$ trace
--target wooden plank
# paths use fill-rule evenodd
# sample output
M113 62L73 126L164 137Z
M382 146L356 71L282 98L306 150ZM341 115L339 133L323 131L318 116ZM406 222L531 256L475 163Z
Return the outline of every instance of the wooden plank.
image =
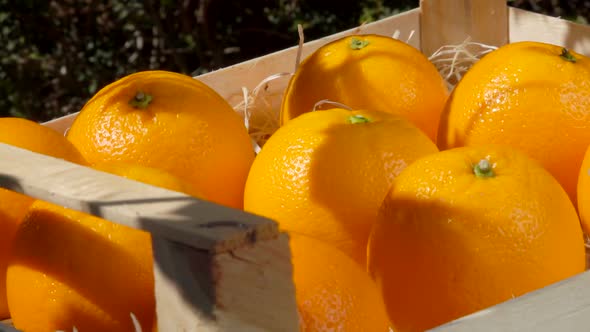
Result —
M219 331L299 331L299 319L295 299L295 288L292 282L292 268L288 245L287 235L282 235L275 243L267 241L256 246L244 247L226 254L216 255L213 266L219 267L216 273L223 282L217 289L218 309L216 313L218 318L217 325ZM286 298L278 294L292 294Z
M152 232L157 320L160 331L219 331L219 326L227 326L229 330L244 330L257 331L272 330L280 325L281 331L297 331L298 321L288 239L280 234L275 223L267 219L193 198L174 192L92 169L4 144L0 144L0 186L40 199L81 211L124 225Z
M474 0L420 0L421 13L420 17L421 35L421 47L423 52L428 55L432 54L442 46L449 45L457 45L463 43L468 37L473 41L494 46L505 45L508 41L508 11L505 0L488 0L484 1Z
M561 19L510 7L509 12L510 36L509 35L510 42L525 41L535 41L555 44L569 48L579 53L590 56L590 26L576 23Z
M53 119L43 123L45 125L61 133L65 134L73 122L75 118L79 113L80 112L76 112L54 119Z
M256 246L247 246L225 253L213 255L198 251L184 245L160 239L154 240L154 255L161 264L155 271L156 287L156 298L157 312L166 312L166 319L158 319L158 331L179 331L179 325L186 331L299 331L299 324L292 280L292 270L287 237L283 235L277 239L259 242Z
M20 332L12 327L12 322L9 320L2 320L4 321L0 321L0 332Z
M269 239L278 236L277 225L271 220L187 196L183 194L137 182L54 158L35 153L4 144L0 144L0 185L36 198L44 199L63 206L92 214L108 220L128 226L146 230L168 239L211 252L221 252L231 250L253 241Z
M191 331L195 332L232 331L258 332L269 331L299 332L299 322L294 294L296 289L291 281L292 272L287 237L283 234L280 238L262 242L256 246L249 246L226 253L214 255L163 239L154 237L153 242L155 261L159 262L155 267L155 291L159 331ZM20 332L12 327L10 320L0 321L0 332Z
M544 288L529 293L514 299L464 317L431 330L435 332L472 332L476 331L531 332L578 331L586 331L590 329L590 271L588 271Z

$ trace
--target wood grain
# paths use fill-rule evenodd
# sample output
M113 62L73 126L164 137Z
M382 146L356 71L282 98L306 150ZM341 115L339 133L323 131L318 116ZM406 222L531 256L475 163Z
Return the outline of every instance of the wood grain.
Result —
M469 37L473 41L495 46L500 46L508 43L508 10L505 0L488 0L484 1L478 0L420 0L421 49L427 56L432 54L442 46L447 45L457 45L462 43Z
M586 331L590 330L590 270L581 274L544 288L462 318L431 330L435 332L468 332L482 331L525 332Z
M189 197L183 194L159 188L4 144L0 144L0 186L40 199L98 216L113 222L151 232L153 248L157 322L160 331L218 331L221 325L231 330L263 331L268 330L297 331L298 324L288 239L280 234L274 221Z
M181 326L187 331L199 332L204 331L298 331L299 325L294 294L295 290L291 279L292 271L287 237L283 235L273 240L262 241L254 245L246 246L229 252L213 255L192 249L184 245L160 239L154 241L154 254L161 263L155 273L157 311L166 313L165 319L158 319L158 331L179 331Z
M228 253L215 256L213 266L217 267L216 274L218 278L217 299L218 308L217 313L219 328L223 331L277 331L294 332L299 331L299 325L295 296L282 296L278 294L295 294L295 289L292 281L292 271L290 251L288 247L288 239L286 235L282 235L275 240L262 242L255 246L246 246Z
M12 323L11 320L7 319L9 320L4 320L0 321L0 332L20 332L12 327Z
M211 252L224 252L258 240L270 239L278 236L277 225L273 221L234 209L228 208L171 191L91 169L58 159L42 155L0 143L0 185L28 195L67 207L92 214L119 224L146 230L168 239Z

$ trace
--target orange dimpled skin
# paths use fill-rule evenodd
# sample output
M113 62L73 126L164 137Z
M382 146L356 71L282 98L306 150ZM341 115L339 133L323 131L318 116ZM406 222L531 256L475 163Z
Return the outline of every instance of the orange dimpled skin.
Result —
M371 226L376 217L379 206L394 178L410 163L424 155L438 151L435 144L413 124L400 116L384 112L352 111L341 109L330 109L303 114L280 128L270 138L261 150L253 164L247 181L244 210L276 220L283 230L311 236L329 243L348 254L364 267L366 263L366 245Z
M577 176L586 148L590 143L590 61L587 57L556 45L534 42L516 42L504 46L488 54L472 66L455 88L449 99L440 121L438 143L441 150L461 146L489 144L505 144L517 148L538 161L556 177L576 206L576 194Z
M340 38L321 47L302 61L288 85L281 105L280 120L281 126L302 114L313 110L315 104L326 99L346 105L353 109L388 112L400 115L409 120L434 141L437 139L438 120L448 94L447 88L442 77L428 58L417 49L406 43L390 37L371 34L348 36Z
M300 318L300 332L325 332L334 331L363 332L368 331L389 332L389 323L381 296L366 271L342 252L323 242L306 236L291 234L290 244L292 254L293 278L296 289L296 297Z
M382 206L369 240L368 253L368 268L383 296L391 323L397 332L425 330L567 278L585 271L585 252L582 232L575 208L558 182L537 162L518 151L504 146L480 146L456 148L425 156L406 168L396 179Z
M0 142L41 154L83 165L88 165L78 150L60 133L48 127L27 119L12 117L0 118ZM5 278L5 273L15 232L33 201L32 198L7 190L0 188L0 319L8 318L9 314L6 301Z
M164 71L145 71L126 76L101 89L83 108L68 132L67 137L81 152L90 163L120 161L161 169L187 182L210 200L219 204L241 209L243 205L243 191L249 168L255 156L250 138L241 118L223 98L204 83L185 75Z
M0 118L0 142L11 145L38 153L66 160L67 161L83 165L87 164L85 160L75 146L70 142L60 133L50 128L28 119L12 117Z
M155 315L155 303L151 241L149 233L121 226L108 221L41 201L35 201L16 234L13 253L7 272L7 292L12 321L17 329L28 332L71 331L75 326L77 330L86 332L99 331L134 331L130 313L135 315L144 331L151 331Z
M32 198L1 188L0 189L0 320L10 317L6 297L6 271L15 234L19 224L21 223L30 206L33 202Z
M196 190L192 186L167 172L159 169L127 163L117 162L105 162L96 164L91 167L97 170L113 174L155 186L174 191L181 192L188 195L204 199L204 195L200 192Z

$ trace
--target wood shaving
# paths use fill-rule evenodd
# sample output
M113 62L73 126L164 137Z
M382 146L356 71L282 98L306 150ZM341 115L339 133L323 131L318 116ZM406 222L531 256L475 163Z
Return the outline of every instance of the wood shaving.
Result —
M257 154L269 138L280 127L280 102L286 82L276 82L286 78L291 78L301 63L301 56L304 44L304 35L302 26L298 25L299 42L293 72L276 73L264 78L251 92L244 86L241 92L243 100L232 107L243 117L245 125L251 137L254 149ZM497 47L471 41L469 38L459 45L445 45L428 57L443 77L449 89L451 91L469 68L486 54L498 48ZM410 31L406 38L402 39L402 32L397 29L392 34L393 38L409 43L415 36L415 30ZM347 106L330 100L321 100L314 107L314 111L321 105L330 104L338 107L351 109ZM268 89L271 83L282 84L276 89ZM361 33L361 26L353 32Z

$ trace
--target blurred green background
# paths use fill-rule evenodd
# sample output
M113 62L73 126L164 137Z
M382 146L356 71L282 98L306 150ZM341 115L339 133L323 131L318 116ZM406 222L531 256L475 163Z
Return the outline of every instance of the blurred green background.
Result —
M95 92L107 84L127 74L146 69L162 69L196 75L296 45L298 41L297 24L302 24L308 41L417 7L419 0L324 0L320 1L288 0L269 1L263 0L130 0L126 1L118 0L0 0L0 116L19 116L42 121L78 111ZM511 6L585 23L590 17L590 1L513 0L507 2Z

